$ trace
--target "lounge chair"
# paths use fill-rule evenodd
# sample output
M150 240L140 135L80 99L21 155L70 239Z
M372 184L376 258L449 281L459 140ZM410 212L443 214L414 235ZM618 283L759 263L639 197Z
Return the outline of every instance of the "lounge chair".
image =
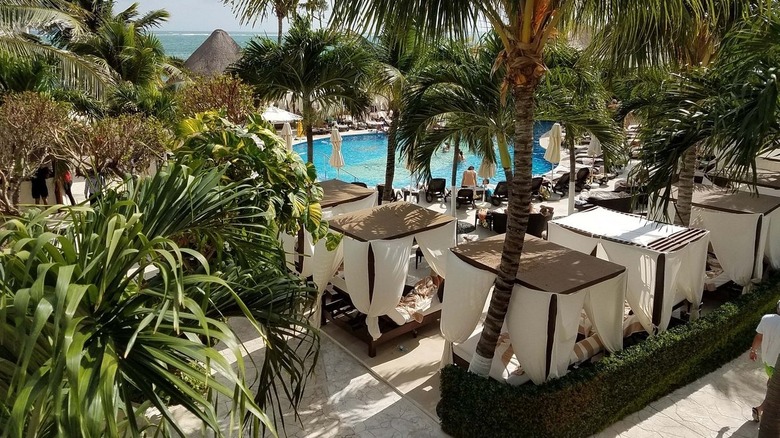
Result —
M434 199L443 198L445 202L450 194L446 187L446 179L442 178L432 178L428 184L425 193L425 197L427 202L431 203Z
M545 233L547 230L547 226L548 218L540 213L533 213L529 215L529 220L527 228L526 233L540 238L545 238Z
M499 206L504 201L508 201L508 185L506 181L502 181L497 184L495 189L491 197L490 202L495 206Z
M493 212L492 217L492 225L493 229L496 233L501 234L506 233L507 221L507 214L505 213Z
M588 166L583 168L580 168L577 172L575 179L575 191L579 192L584 189L590 189L588 182L591 174L591 170Z
M590 187L587 183L591 173L591 169L587 167L578 169L575 179L575 192L579 192L585 189L590 189ZM556 182L552 190L554 193L558 193L562 196L568 196L570 172L564 172Z
M367 188L367 184L363 182L355 181L351 182L351 184L366 188Z
M456 208L460 208L461 205L466 204L470 204L475 207L474 194L474 190L470 188L463 188L458 190L456 198Z
M558 178L552 188L553 193L557 193L563 196L567 196L568 194L569 181L570 177L570 172L565 172Z
M540 191L543 186L545 186L550 190L549 182L545 181L543 177L532 177L531 190L532 196L538 198L542 197Z

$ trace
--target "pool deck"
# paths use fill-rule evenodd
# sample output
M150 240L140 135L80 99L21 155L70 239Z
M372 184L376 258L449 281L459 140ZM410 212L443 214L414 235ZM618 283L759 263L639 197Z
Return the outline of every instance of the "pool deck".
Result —
M444 437L435 414L435 405L438 400L438 360L441 356L441 335L435 327L416 338L401 338L381 348L376 358L368 358L363 343L356 343L339 328L330 325L323 328L320 358L308 383L297 422L291 411L283 414L287 429L279 436L299 437ZM626 417L595 436L599 438L617 437L634 438L658 437L752 437L757 435L758 425L751 421L751 407L760 403L766 388L766 378L760 365L747 359L747 344L744 354L712 373L650 404L642 410ZM250 328L239 321L232 321L240 335L246 335L247 354L256 361L261 359L264 349ZM462 208L456 211L457 219L473 224L478 208L497 209L489 203L482 201L474 208ZM552 200L534 204L554 207L556 217L567 213L567 200L556 196ZM182 414L180 422L187 436L202 436L198 427ZM419 204L446 214L450 207L449 202L426 203L423 198ZM495 234L484 228L479 227L470 234L482 237ZM613 190L614 180L607 185L591 190ZM420 271L411 269L413 276L428 268L421 266Z

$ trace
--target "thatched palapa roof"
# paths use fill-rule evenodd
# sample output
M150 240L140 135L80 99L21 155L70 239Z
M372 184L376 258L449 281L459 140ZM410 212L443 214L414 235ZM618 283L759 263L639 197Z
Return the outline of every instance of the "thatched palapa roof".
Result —
M241 58L241 48L232 38L228 33L220 29L216 29L185 62L185 67L190 70L196 73L208 76L215 76L224 73L228 66Z

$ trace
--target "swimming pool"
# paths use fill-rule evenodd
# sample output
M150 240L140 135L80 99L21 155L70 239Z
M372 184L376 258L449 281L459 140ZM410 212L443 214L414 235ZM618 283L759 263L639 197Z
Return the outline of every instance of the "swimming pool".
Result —
M386 161L387 137L385 133L368 133L370 134L343 135L342 152L345 164L340 173L328 163L331 152L331 143L329 138L314 140L314 163L320 180L338 178L345 181L363 181L370 187L384 182ZM551 164L543 159L545 150L539 145L538 140L541 135L550 129L552 122L536 122L534 128L533 173L537 175L549 172L552 168ZM434 156L431 164L432 176L438 178L445 178L450 186L452 169L453 151L445 152L439 151ZM397 188L409 185L411 176L399 156L395 169L394 186ZM464 170L472 165L478 170L482 159L464 150L465 161L458 164L458 185ZM293 145L293 150L306 159L306 141ZM502 167L498 166L495 177L491 179L491 183L506 180ZM511 148L510 155L514 156Z

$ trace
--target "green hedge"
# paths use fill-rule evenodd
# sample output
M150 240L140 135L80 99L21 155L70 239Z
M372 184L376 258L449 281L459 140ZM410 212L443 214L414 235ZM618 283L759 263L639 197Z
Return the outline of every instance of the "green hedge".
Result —
M455 437L488 436L537 437L587 437L607 427L627 415L642 409L651 402L711 372L742 354L749 348L756 326L762 315L772 312L780 296L780 274L775 273L750 293L739 297L693 322L679 326L608 357L592 366L583 368L542 385L511 386L476 376L460 368L448 366L441 373L441 401L437 409L445 432Z

